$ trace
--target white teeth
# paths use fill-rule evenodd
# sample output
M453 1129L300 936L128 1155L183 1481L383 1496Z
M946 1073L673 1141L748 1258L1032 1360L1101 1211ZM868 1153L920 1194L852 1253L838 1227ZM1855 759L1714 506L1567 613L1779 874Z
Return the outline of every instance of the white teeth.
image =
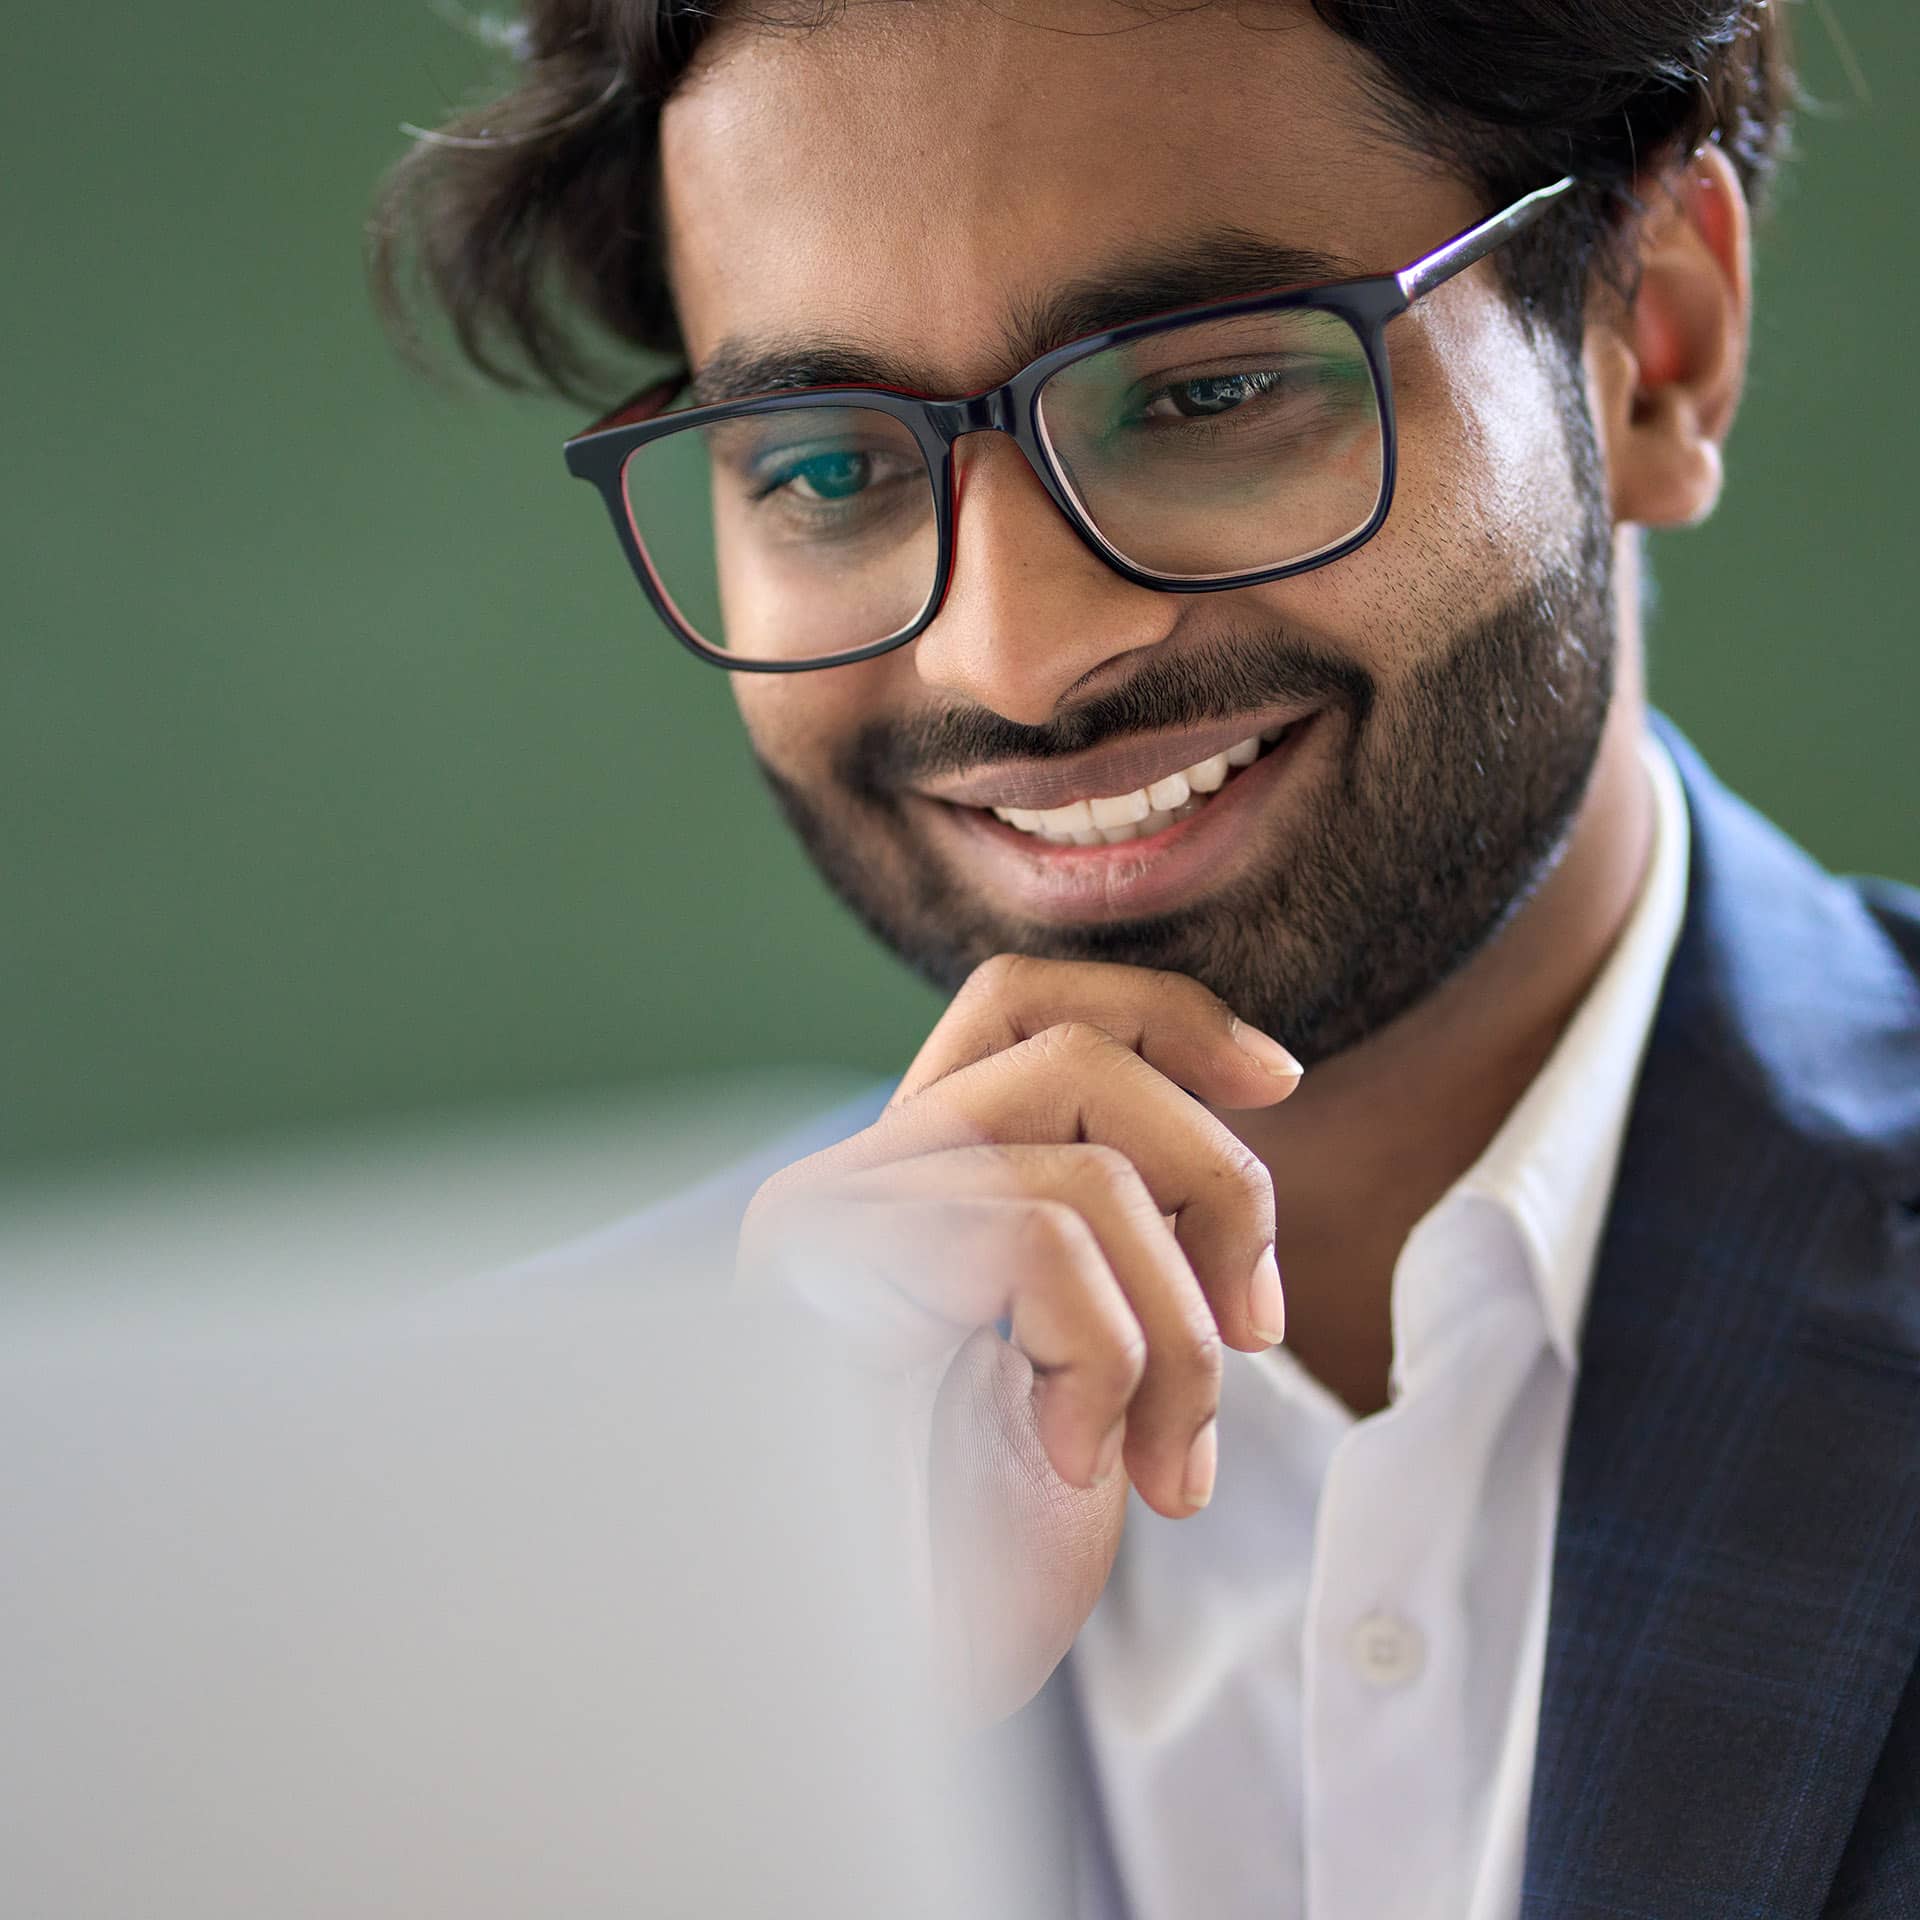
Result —
M1230 765L1228 756L1224 751L1186 770L1186 777L1195 792L1210 793L1219 789L1226 780Z
M1050 836L1065 836L1092 829L1094 824L1088 801L1081 800L1060 808L1037 811L1034 816L1036 830Z
M1101 829L1131 826L1146 818L1153 808L1148 792L1138 789L1128 794L1111 798L1095 798L1089 802L1093 824Z
M1197 810L1204 796L1217 792L1232 771L1249 765L1259 757L1263 743L1271 743L1288 729L1279 726L1250 737L1190 767L1124 795L1084 799L1056 809L992 808L995 816L1017 829L1058 845L1113 845L1152 834Z

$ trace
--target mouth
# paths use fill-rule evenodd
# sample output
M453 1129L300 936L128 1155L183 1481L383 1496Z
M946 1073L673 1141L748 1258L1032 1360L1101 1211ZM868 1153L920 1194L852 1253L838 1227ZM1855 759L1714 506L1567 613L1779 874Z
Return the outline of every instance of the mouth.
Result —
M996 807L985 810L1016 831L1053 846L1115 846L1152 837L1204 810L1235 777L1292 738L1307 723L1306 718L1255 732L1223 749L1148 785L1117 795L1082 799L1051 809Z
M1322 734L1333 740L1323 709L1249 733L1208 757L1122 794L1082 798L1040 810L1007 805L971 805L923 796L917 804L975 881L1020 917L1046 922L1111 921L1187 910L1280 843Z

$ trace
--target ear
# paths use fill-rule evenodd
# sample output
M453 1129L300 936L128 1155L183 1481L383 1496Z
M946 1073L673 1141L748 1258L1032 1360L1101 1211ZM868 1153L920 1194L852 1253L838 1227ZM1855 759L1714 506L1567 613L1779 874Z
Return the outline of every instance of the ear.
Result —
M1692 525L1707 517L1717 502L1722 484L1721 450L1743 392L1751 298L1749 212L1734 166L1717 145L1708 144L1651 188L1648 207L1636 219L1628 265L1633 295L1625 302L1602 291L1591 306L1584 344L1589 397L1606 460L1615 522L1657 527Z

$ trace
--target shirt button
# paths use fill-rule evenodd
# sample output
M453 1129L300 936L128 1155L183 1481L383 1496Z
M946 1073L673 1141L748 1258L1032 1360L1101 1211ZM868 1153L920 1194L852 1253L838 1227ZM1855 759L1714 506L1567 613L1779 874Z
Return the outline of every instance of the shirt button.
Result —
M1348 1639L1348 1652L1358 1673L1371 1684L1384 1688L1405 1685L1417 1677L1424 1666L1424 1640L1418 1628L1400 1616L1387 1611L1377 1611L1362 1618L1352 1627Z

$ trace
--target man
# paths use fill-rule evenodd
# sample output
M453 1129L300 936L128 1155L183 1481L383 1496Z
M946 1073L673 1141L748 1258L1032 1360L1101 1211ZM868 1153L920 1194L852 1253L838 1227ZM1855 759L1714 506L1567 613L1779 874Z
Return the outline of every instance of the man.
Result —
M570 444L663 623L731 678L760 765L825 878L898 953L955 997L892 1093L693 1203L743 1225L742 1268L872 1312L936 1388L927 1416L936 1593L965 1701L989 1719L1045 1693L1085 1748L1081 1909L1139 1915L1895 1915L1920 1900L1920 898L1827 876L1722 789L1641 692L1640 535L1713 510L1749 334L1748 214L1785 133L1786 48L1766 0L1155 6L954 1L809 12L543 0L526 17L521 88L428 142L393 184L379 266L408 231L469 352L498 372L505 340L562 386L581 371L553 290L687 367ZM635 1228L584 1256L637 1272L659 1232Z

